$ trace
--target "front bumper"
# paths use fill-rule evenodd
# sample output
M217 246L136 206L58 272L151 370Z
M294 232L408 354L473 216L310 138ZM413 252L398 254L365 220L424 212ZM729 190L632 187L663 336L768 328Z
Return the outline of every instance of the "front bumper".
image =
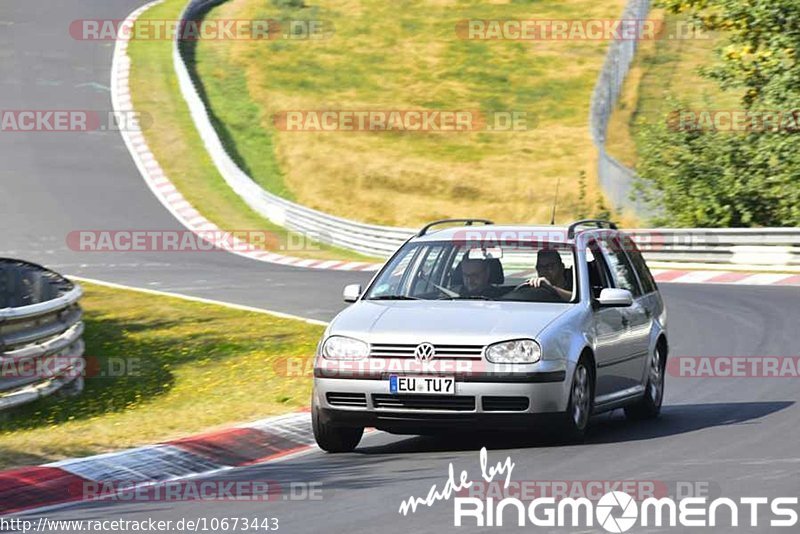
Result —
M330 373L315 369L313 401L315 408L324 420L343 426L367 426L398 433L422 433L426 431L457 427L469 427L479 423L481 428L520 428L537 416L549 416L565 412L568 403L569 387L566 378L568 371L555 362L547 366L538 365L538 371L526 370L504 374L482 373L456 377L456 391L454 396L406 395L391 394L389 390L389 373L355 377L331 377Z

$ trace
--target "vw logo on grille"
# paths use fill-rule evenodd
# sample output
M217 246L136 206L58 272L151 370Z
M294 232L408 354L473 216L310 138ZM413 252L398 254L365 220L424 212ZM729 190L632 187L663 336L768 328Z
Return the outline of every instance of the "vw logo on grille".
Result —
M415 349L414 354L416 361L430 361L435 355L435 347L430 343L420 343Z

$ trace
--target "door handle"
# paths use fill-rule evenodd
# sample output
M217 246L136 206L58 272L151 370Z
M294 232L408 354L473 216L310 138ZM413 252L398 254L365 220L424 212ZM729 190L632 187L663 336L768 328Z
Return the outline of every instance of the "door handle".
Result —
M621 321L623 326L626 328L628 328L630 324L630 322L628 318L623 316Z

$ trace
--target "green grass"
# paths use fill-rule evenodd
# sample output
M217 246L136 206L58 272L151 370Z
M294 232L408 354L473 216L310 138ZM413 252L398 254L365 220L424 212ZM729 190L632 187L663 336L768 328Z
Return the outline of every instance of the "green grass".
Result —
M558 219L565 220L586 209L587 201L579 196L578 177L581 170L588 174L589 205L598 193L595 175L595 152L589 137L587 121L591 92L609 43L601 41L467 41L456 36L456 22L466 19L561 19L616 18L622 11L625 1L549 0L488 3L476 0L445 2L386 2L382 0L307 0L305 9L277 7L282 3L262 0L232 0L212 10L208 19L317 19L335 28L330 38L321 40L211 40L198 43L196 65L210 106L227 141L241 163L263 187L311 207L342 216L381 224L413 226L441 217L483 216L506 222L541 222L549 220L554 184L561 177ZM522 111L534 118L528 131L508 133L318 132L287 132L274 128L273 117L284 110L355 109Z
M225 182L219 174L204 147L180 92L172 61L172 43L168 40L132 40L128 49L132 61L130 86L135 109L152 117L153 121L143 132L150 148L167 175L188 201L207 218L225 230L260 230L274 233L276 245L271 250L293 256L326 259L348 259L370 261L375 260L357 253L311 242L299 249L287 246L287 243L305 243L279 226L273 224L249 208L244 202ZM186 2L182 0L168 0L162 4L146 11L140 19L169 20L176 19Z
M310 401L311 380L306 377L288 377L279 362L286 357L310 359L324 327L268 315L131 291L84 284L84 298L86 355L97 361L99 369L123 367L131 371L123 376L98 376L87 378L85 392L76 398L48 397L6 413L0 419L0 468L49 462L69 457L84 456L181 437L217 427L292 411L308 405Z
M636 166L636 139L644 124L667 120L669 113L673 111L671 100L676 99L686 103L690 109L703 110L711 109L726 110L741 109L740 94L732 91L722 91L716 82L701 75L700 68L712 66L718 61L714 49L723 42L723 35L708 33L708 39L661 39L642 43L623 90L623 94L609 124L607 145L611 153L629 166ZM663 19L667 28L674 28L679 17L675 15L664 14L662 10L656 10L649 18Z

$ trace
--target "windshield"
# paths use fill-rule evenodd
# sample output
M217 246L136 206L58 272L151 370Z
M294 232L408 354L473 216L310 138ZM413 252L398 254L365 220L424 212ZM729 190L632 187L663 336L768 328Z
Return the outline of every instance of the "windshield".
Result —
M501 245L483 245L464 242L445 241L441 242L422 242L407 244L386 266L365 296L369 300L503 300L537 302L574 302L576 298L574 250L570 245L544 242L528 243L505 243Z

